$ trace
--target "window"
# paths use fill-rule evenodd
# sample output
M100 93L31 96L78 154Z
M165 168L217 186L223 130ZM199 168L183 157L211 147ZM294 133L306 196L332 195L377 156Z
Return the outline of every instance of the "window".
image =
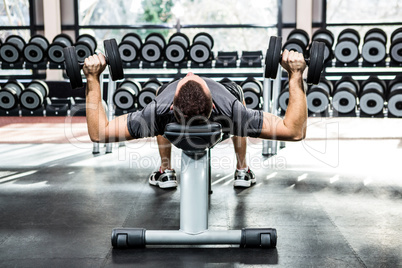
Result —
M377 0L364 0L366 1L358 0L327 0L327 23L346 23L350 24L369 23L387 23L400 22L400 18L402 17L402 1L398 0L389 0L385 1Z
M367 31L373 28L380 28L386 32L389 41L393 31L402 26L400 18L402 17L402 0L389 0L385 1L377 0L367 0L363 1L359 0L327 0L326 24L327 22L328 28L334 35L336 39L340 32L346 28L352 28L358 31L361 36L361 47L362 45L364 36ZM388 41L388 48L390 44Z
M133 1L117 0L113 1L99 0L79 0L79 34L87 33L96 37L99 47L103 39L114 38L119 42L125 33L134 32L140 35L144 41L147 35L152 32L162 33L167 41L170 36L177 31L176 25L180 23L180 31L189 36L190 42L197 32L208 32L214 39L214 51L220 51L265 50L270 36L277 34L278 10L277 0L240 0L236 1L230 0L151 0Z
M30 32L29 28L30 24L30 14L29 10L30 6L28 0L4 0L0 2L0 27L7 27L7 30L0 31L0 36L3 41L10 35L19 35L27 41L30 37Z

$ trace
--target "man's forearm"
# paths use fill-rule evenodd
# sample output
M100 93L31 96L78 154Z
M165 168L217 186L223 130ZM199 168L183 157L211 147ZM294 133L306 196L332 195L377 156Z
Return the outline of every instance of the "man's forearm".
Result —
M100 89L100 83L99 79L87 79L86 100L86 117L87 121L88 131L91 141L98 142L105 139L105 132L108 122L104 108L102 104L102 101Z
M288 128L294 133L292 134L298 138L296 139L303 139L306 133L307 115L307 104L305 91L303 79L301 75L297 73L289 77L289 100L283 123Z

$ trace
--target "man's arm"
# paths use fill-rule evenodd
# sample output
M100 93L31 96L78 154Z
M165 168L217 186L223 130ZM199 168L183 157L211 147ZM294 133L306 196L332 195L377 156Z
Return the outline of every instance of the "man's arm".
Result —
M106 115L102 102L100 87L100 80L99 78L106 66L106 62L105 58L102 54L90 56L85 60L83 70L87 79L86 96L86 115L88 131L91 141L96 142L114 142L132 139L127 127L127 115L117 117L109 122Z
M307 116L307 105L305 91L303 84L303 72L306 66L304 58L302 54L292 51L290 52L285 50L282 55L282 60L281 64L287 71L289 75L289 101L284 120L272 114L264 112L263 125L261 133L259 137L266 139L273 139L291 141L296 141L304 139L306 134Z

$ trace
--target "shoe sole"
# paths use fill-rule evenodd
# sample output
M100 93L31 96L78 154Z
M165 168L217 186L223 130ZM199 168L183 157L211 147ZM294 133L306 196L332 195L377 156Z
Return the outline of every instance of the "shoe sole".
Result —
M149 184L153 185L154 186L159 186L159 187L164 189L169 188L176 188L177 186L177 181L169 181L163 182L153 181L149 180Z
M234 187L240 187L247 188L251 186L251 185L256 183L256 179L253 179L248 181L244 180L235 180L233 184Z

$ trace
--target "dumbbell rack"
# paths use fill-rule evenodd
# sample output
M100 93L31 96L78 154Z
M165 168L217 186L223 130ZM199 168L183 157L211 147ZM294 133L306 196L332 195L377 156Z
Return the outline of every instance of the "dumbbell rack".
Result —
M372 64L365 62L361 59L357 61L350 64L345 64L335 61L335 60L326 65L324 70L322 76L333 82L338 80L344 76L352 76L355 80L360 81L366 80L370 76L378 76L382 80L388 82L394 78L397 75L402 73L402 64L399 64L392 62L388 59L387 59L379 64ZM368 117L361 114L359 109L357 109L356 112L349 115L338 114L337 116L345 116ZM388 117L387 109L385 109L384 114L380 117ZM329 116L335 116L330 110ZM370 117L376 117L374 116L367 116Z

